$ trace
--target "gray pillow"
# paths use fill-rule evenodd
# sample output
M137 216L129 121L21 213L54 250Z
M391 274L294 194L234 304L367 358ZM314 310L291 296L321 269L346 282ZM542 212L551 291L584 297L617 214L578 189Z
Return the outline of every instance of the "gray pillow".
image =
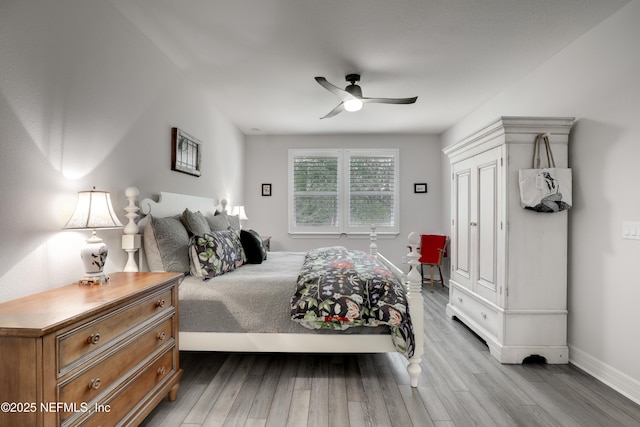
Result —
M188 273L190 271L189 248L189 235L181 220L181 216L177 215L173 217L159 218L149 215L148 221L144 228L143 239L148 267L152 271L160 271Z
M224 231L228 230L230 226L229 221L226 215L218 215L214 216L207 216L206 219L210 227L211 231Z
M240 224L240 220L238 215L228 215L225 211L224 213L217 210L215 212L215 217L226 217L231 228L239 232L241 228Z
M241 228L240 223L239 216L237 215L227 215L228 220L231 228L239 232Z
M190 211L187 207L182 215L182 221L184 225L188 232L192 235L200 235L206 233L208 233L212 231L207 220L204 216L200 211L194 212Z

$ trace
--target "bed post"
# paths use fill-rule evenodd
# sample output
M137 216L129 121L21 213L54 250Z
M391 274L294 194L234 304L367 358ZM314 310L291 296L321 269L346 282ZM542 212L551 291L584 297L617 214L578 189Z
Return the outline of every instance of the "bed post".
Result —
M409 365L407 368L411 381L411 387L417 387L421 369L420 363L424 352L424 312L422 290L422 279L419 270L419 260L420 256L417 251L420 241L420 235L412 231L408 236L410 251L407 256L409 260L410 270L407 276L407 298L413 326L415 338L415 346L414 354L409 360Z
M369 251L370 255L376 256L378 252L377 249L377 242L376 244L377 238L376 230L377 226L375 224L371 224L370 229L371 229L370 236L370 240Z
M141 246L141 237L139 233L139 227L136 221L139 215L138 213L139 209L136 203L136 200L139 194L138 188L134 187L129 187L124 191L129 203L124 209L127 212L125 216L130 220L124 228L124 233L122 237L122 248L128 253L128 259L123 271L128 272L138 272L139 268L135 259L135 254Z

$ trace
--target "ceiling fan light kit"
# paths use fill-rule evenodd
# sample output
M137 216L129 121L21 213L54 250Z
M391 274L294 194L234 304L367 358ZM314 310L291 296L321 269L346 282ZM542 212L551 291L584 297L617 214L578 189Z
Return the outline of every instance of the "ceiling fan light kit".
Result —
M342 102L337 106L321 119L332 117L343 111L353 112L361 110L364 103L376 103L399 104L411 104L416 102L417 97L405 98L367 98L362 96L362 90L360 86L356 84L360 79L360 74L348 74L345 78L349 84L344 90L330 83L323 77L315 77L315 80L322 86L339 97Z
M351 99L344 101L344 109L349 112L353 112L358 111L362 109L363 103L361 100L357 99Z

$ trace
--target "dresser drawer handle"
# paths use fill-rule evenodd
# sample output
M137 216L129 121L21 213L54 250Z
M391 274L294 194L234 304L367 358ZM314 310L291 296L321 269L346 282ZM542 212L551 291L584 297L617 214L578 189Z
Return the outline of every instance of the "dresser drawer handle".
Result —
M485 318L487 317L485 312L482 312L480 313L483 319L487 319Z
M462 303L463 301L462 297L458 297L459 302Z
M159 367L157 370L158 375L165 375L166 371L165 367Z
M158 332L157 337L158 340L164 340L166 337L166 335L164 331L160 331L162 332Z
M156 307L159 308L163 308L166 304L165 300L163 299L156 301Z
M87 342L90 344L98 344L98 343L100 339L100 335L96 333L97 334L92 334L87 338Z
M96 379L91 379L88 385L88 388L92 390L98 390L100 387L101 383L101 379L99 378L94 378Z

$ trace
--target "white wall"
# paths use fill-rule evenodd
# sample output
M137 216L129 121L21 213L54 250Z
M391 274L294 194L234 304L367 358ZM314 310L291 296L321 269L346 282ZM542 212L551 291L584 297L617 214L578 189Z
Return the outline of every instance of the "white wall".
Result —
M439 137L423 135L339 135L317 136L300 135L296 136L248 136L246 144L245 171L245 206L249 220L244 226L254 229L262 235L272 235L272 250L285 250L300 251L320 246L341 245L355 249L368 250L369 241L362 238L352 238L342 237L338 239L312 238L293 238L288 235L288 185L288 148L400 148L400 234L394 238L378 238L378 249L397 266L401 266L402 258L407 252L407 236L412 231L423 233L428 232L441 233L441 202L442 198ZM428 182L428 194L413 194L413 183ZM261 183L271 183L273 196L261 197Z
M112 192L113 205L125 224L122 208L126 203L123 190L132 184L139 187L143 197L156 195L160 191L184 192L198 195L242 198L243 180L244 136L215 108L215 100L180 71L109 2L80 0L39 1L3 0L0 4L0 183L0 237L0 301L71 283L84 274L79 255L80 248L89 233L60 231L74 208L77 191L96 188ZM197 178L170 170L170 128L180 127L203 141L202 177ZM108 243L110 250L105 272L121 270L127 257L120 247L120 229L98 232Z
M640 403L640 342L637 338L640 327L640 261L640 240L622 240L622 221L640 221L640 199L637 188L640 177L640 169L637 162L640 157L640 52L636 45L640 37L640 1L636 0L596 27L516 84L508 88L447 131L441 140L444 148L498 117L507 115L572 116L577 118L570 137L570 164L574 171L574 207L570 212L569 271L568 305L569 313L568 337L571 361ZM448 177L448 166L443 166L443 175ZM448 218L449 210L446 202L444 217Z

